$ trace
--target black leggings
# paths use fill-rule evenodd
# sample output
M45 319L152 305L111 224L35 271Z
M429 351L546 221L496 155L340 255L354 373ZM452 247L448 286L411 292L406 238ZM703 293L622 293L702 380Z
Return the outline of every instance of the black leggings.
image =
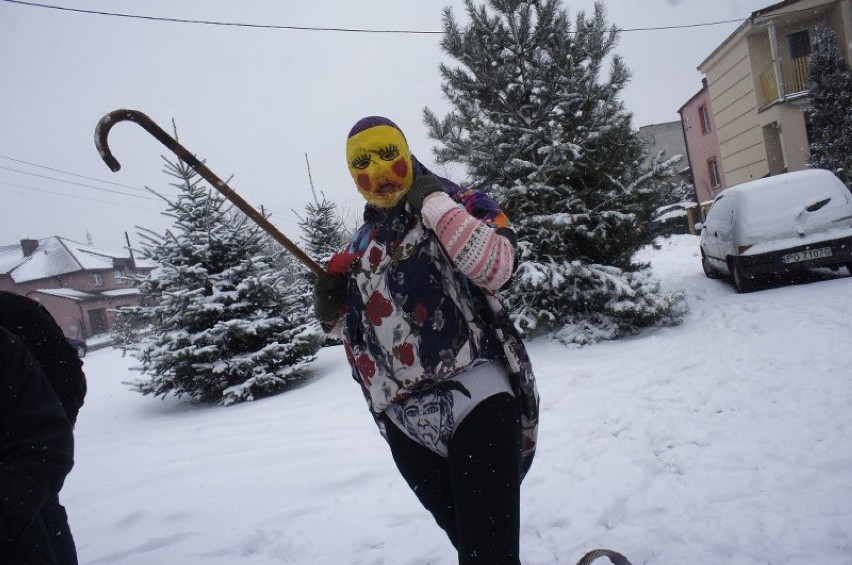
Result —
M505 392L486 399L467 415L458 427L448 445L448 457L444 458L410 439L391 422L386 421L387 438L397 467L425 508L429 510L458 551L459 565L519 565L519 511L521 459L521 429L518 404L515 398Z

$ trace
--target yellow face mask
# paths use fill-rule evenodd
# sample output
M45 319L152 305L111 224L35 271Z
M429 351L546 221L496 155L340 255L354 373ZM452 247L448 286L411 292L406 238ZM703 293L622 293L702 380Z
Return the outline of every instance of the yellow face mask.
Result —
M355 181L359 191L369 203L384 208L390 208L396 205L406 194L413 180L412 157L405 138L398 129L387 125L378 125L364 130L348 138L346 146L346 157L350 173Z

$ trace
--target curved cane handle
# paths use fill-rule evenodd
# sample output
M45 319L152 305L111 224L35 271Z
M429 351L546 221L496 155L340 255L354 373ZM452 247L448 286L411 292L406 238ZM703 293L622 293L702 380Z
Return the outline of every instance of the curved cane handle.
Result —
M111 129L116 123L123 121L132 121L141 126L208 182L315 274L323 274L323 269L263 216L177 141L169 135L146 115L140 111L128 109L120 109L111 112L102 117L95 129L95 145L102 159L113 172L120 170L121 166L110 150L108 143L108 136Z

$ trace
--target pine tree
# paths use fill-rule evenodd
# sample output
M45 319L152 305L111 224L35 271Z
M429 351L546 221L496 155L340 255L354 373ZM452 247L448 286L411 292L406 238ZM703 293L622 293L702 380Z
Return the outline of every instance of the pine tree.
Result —
M692 185L674 172L676 166L684 161L684 157L681 153L671 157L666 157L664 151L659 151L652 160L650 167L652 171L656 171L654 178L655 189L658 195L661 205L667 205L688 202L695 202L696 196Z
M437 161L464 163L474 185L495 196L514 224L520 240L519 269L504 296L519 329L527 336L550 331L565 343L584 343L634 333L640 327L678 322L682 313L682 299L662 293L646 266L633 261L636 251L653 240L654 235L635 226L661 204L654 180L672 174L671 163L651 171L639 171L644 149L618 96L630 76L621 59L612 53L618 37L615 28L607 28L603 7L599 2L590 18L580 11L574 27L558 0L491 0L479 7L466 0L469 24L462 30L449 9L445 10L443 48L460 66L442 65L443 90L453 109L441 120L427 108L424 113L431 137L442 144L435 150ZM599 76L608 60L611 69L604 80Z
M306 253L320 265L324 265L331 259L332 255L340 251L341 247L345 242L345 233L342 220L336 205L326 199L325 195L321 193L322 199L318 197L311 177L309 161L306 154L306 161L313 200L306 205L306 214L304 218L300 216L299 226L302 230Z
M305 252L320 265L326 265L331 259L334 254L340 252L346 240L345 230L337 206L323 195L321 199L319 199L311 181L311 189L313 196L313 202L309 202L305 208L306 213L305 217L299 216L300 220L298 225L302 229ZM338 345L343 342L333 332L326 335L323 342L324 346ZM303 277L306 283L312 288L316 278L312 273L306 273Z
M306 216L300 219L299 226L303 231L302 239L305 244L305 250L308 255L322 265L328 262L332 255L340 251L345 242L345 237L342 223L335 204L323 196L322 200L307 204L305 208Z
M808 87L810 100L808 110L812 127L809 166L831 170L852 190L852 74L838 48L838 42L834 30L823 22L816 26L810 58Z
M225 405L270 395L285 390L304 379L322 341L322 334L310 311L310 286L300 277L288 280L274 265L281 260L269 254L270 239L260 228L228 206L223 198L202 186L194 171L185 165L166 160L165 172L179 181L171 184L181 192L175 201L163 197L169 207L165 215L174 219L173 228L162 235L146 229L141 230L143 257L160 264L154 277L139 280L140 291L149 305L128 309L123 313L147 325L150 332L145 340L128 348L141 363L141 372L148 377L129 383L142 394L187 396L198 401Z

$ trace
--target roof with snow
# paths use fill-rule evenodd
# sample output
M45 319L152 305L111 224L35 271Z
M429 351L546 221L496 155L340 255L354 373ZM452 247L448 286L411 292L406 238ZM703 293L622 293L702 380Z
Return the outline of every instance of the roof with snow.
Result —
M77 301L83 301L97 298L97 296L91 293L68 288L59 288L57 289L40 289L36 291L42 294L64 298Z
M50 288L48 289L39 289L34 291L43 294L58 297L80 302L85 301L99 299L105 296L112 297L131 296L140 294L139 290L135 288L122 289L118 289L96 293L81 291L69 288Z
M25 254L22 243L0 246L0 274L6 274L17 284L85 270L111 270L117 262L129 262L131 257L127 254L107 251L58 236L52 236L47 238L32 241L34 248L31 253ZM157 265L149 261L135 260L136 269L154 269Z
M139 288L121 288L119 289L107 290L100 292L100 296L119 297L123 296L136 295L140 294Z

